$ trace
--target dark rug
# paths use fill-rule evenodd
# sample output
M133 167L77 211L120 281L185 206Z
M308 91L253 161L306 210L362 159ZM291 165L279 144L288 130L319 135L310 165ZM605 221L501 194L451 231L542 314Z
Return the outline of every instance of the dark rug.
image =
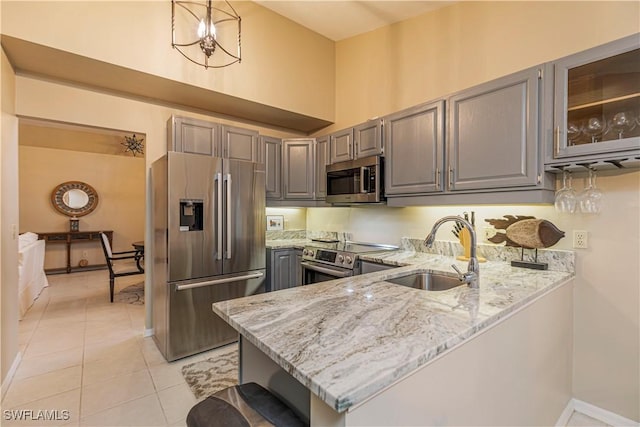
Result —
M205 360L184 365L181 370L184 378L191 389L196 398L206 397L228 387L238 384L238 348L237 343L233 343L218 349L209 355Z
M138 305L144 305L144 281L127 287L123 289L114 296L114 302L126 303Z

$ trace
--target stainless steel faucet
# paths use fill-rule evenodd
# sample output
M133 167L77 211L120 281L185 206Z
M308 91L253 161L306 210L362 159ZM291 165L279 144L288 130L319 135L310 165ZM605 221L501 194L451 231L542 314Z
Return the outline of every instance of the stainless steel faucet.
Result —
M466 273L462 273L453 263L452 265L453 269L458 273L458 277L462 282L467 283L470 288L479 288L479 263L476 254L477 239L475 231L472 225L468 221L461 217L457 216L447 216L437 220L431 231L425 239L425 245L430 248L435 240L436 233L440 226L446 222L452 221L460 223L469 230L470 238L471 236L470 249L470 256Z

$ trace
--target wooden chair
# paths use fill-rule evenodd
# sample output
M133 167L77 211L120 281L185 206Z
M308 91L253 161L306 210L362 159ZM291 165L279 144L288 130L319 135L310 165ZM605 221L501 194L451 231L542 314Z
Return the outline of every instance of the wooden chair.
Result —
M113 303L114 297L114 282L116 277L129 276L129 275L144 274L144 270L140 265L140 261L143 256L142 252L135 250L129 251L113 252L108 238L105 233L100 233L102 246L105 256L107 265L109 270L110 282L110 302ZM122 260L135 260L135 264L129 263L123 263Z

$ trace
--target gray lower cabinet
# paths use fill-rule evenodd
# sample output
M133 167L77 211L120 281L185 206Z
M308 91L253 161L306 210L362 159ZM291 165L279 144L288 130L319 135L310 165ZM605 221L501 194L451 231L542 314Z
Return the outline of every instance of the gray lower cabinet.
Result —
M174 151L187 153L207 155L216 157L221 156L219 149L219 124L197 119L185 117L173 116L168 120L168 133L167 138L169 151Z
M383 121L379 119L372 119L353 128L354 132L354 158L359 158L383 154Z
M425 194L442 191L442 173L444 142L444 101L440 100L407 109L386 117L384 126L386 150L385 167L385 193L387 198L397 196L406 195Z
M353 127L335 132L330 135L330 165L338 162L352 160L353 158L353 144L354 132Z
M315 147L315 200L326 200L326 167L329 163L329 136L325 136L316 138Z
M314 176L315 166L314 144L315 140L312 138L300 138L298 139L285 139L282 141L283 147L283 171L284 191L283 195L284 199L293 200L314 200L315 181Z
M259 161L258 139L259 135L257 131L226 125L221 126L222 157L230 159L257 162Z
M267 291L274 291L298 286L302 284L302 275L300 262L302 257L302 251L299 249L271 249L267 248L267 283L266 287Z
M266 199L280 200L282 197L282 139L266 136L261 136L260 138L264 153L265 174L266 194Z
M540 158L540 101L542 68L534 67L460 92L448 98L447 177L449 191L492 189L527 186L535 187L542 182Z

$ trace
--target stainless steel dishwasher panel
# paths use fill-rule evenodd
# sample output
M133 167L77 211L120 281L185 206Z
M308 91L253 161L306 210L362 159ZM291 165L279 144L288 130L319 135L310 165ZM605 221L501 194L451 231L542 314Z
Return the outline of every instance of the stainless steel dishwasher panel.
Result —
M165 358L170 361L231 343L238 340L238 333L212 311L212 303L265 292L266 275L264 270L255 270L240 274L211 277L206 280L196 280L168 283L169 304L167 344Z

